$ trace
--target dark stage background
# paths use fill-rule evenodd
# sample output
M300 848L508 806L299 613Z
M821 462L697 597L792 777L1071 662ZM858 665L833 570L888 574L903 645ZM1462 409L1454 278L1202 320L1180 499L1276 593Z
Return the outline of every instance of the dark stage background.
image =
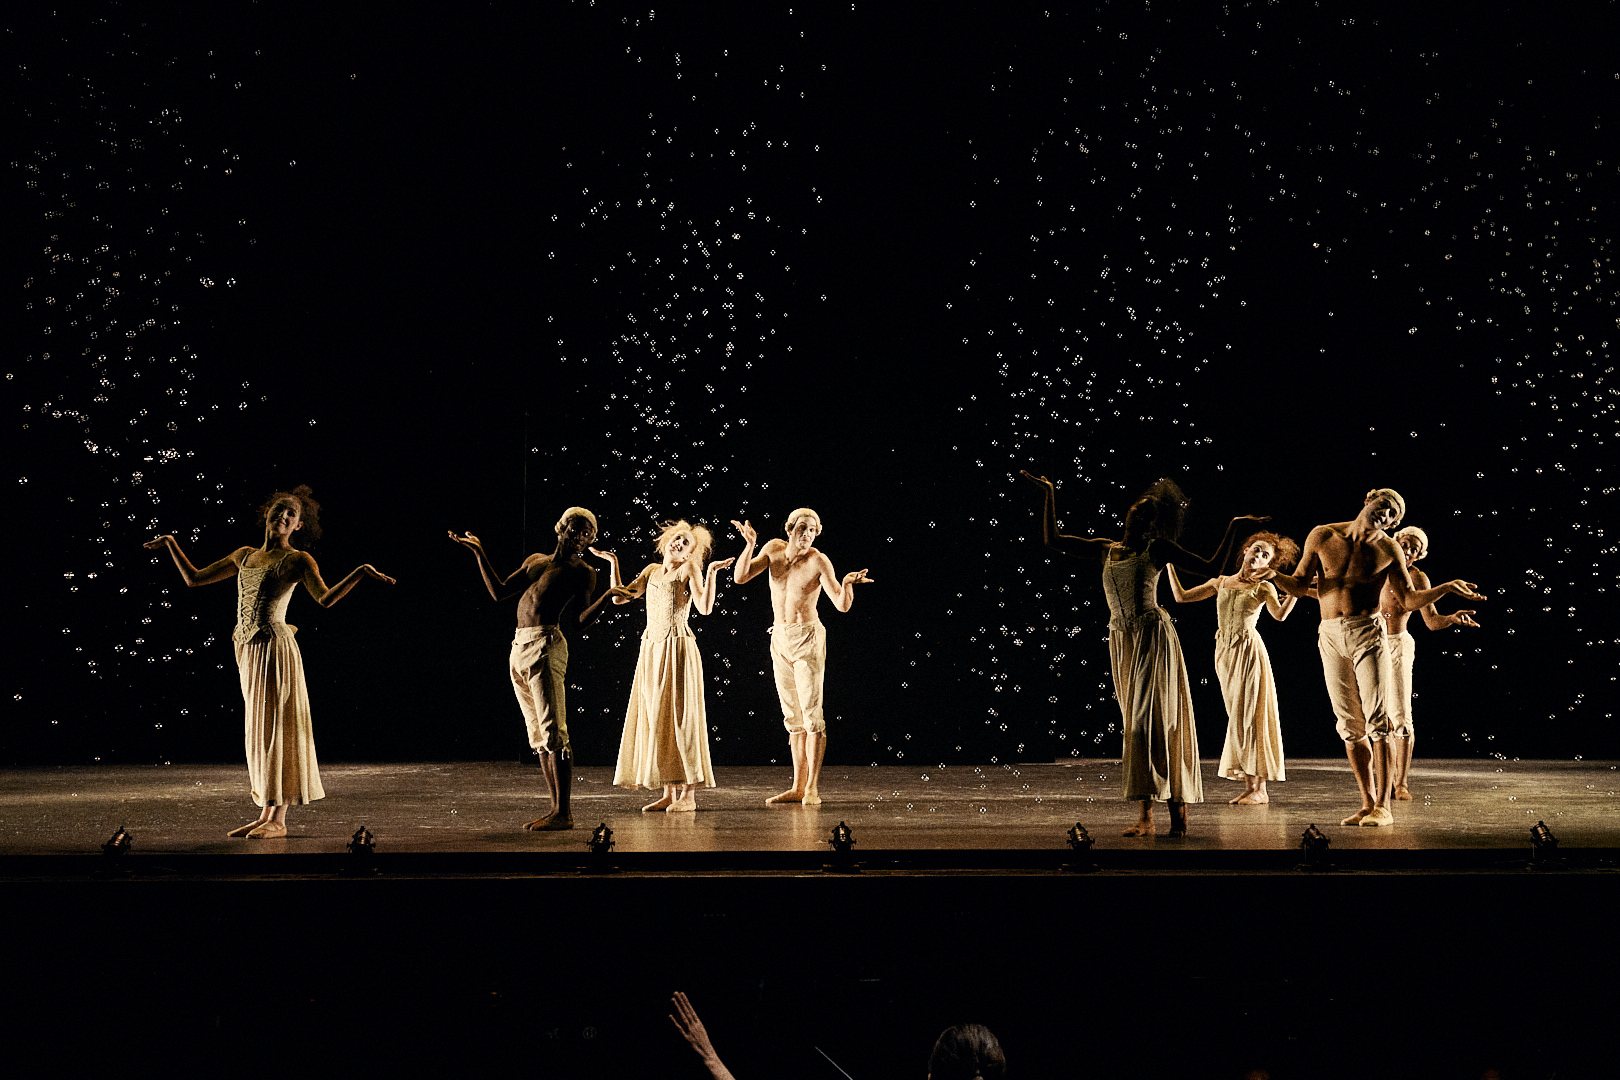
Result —
M919 767L1118 754L1097 569L1048 559L1031 538L1037 494L1014 476L1024 465L1058 479L1066 532L1113 535L1134 492L1169 474L1193 496L1188 546L1211 550L1231 514L1266 513L1290 536L1354 515L1367 488L1395 486L1433 542L1428 573L1482 584L1481 629L1417 634L1420 756L1616 757L1614 599L1615 69L1602 12L1486 3L1439 16L1327 1L1319 4L1097 5L1024 11L846 6L652 9L615 4L459 5L421 14L386 5L86 4L8 15L21 123L10 161L22 320L6 375L18 544L3 756L8 763L227 761L241 752L229 585L193 592L140 542L173 531L198 564L260 539L252 510L270 490L308 482L326 506L318 556L330 581L365 560L400 578L392 590L368 582L330 612L293 600L325 759L527 757L503 667L512 611L485 598L471 559L444 531L473 529L503 565L543 548L563 506L589 505L630 572L649 559L656 521L683 514L715 527L722 557L741 547L726 520L745 515L769 537L796 505L816 507L837 569L871 568L852 613L830 613L829 760ZM764 763L784 749L766 657L767 588L755 581L697 620L717 763ZM613 760L642 614L626 607L574 639L571 702L581 761ZM1314 611L1266 624L1291 755L1338 754L1312 639ZM1216 614L1211 604L1177 609L1208 757L1226 724L1209 655Z

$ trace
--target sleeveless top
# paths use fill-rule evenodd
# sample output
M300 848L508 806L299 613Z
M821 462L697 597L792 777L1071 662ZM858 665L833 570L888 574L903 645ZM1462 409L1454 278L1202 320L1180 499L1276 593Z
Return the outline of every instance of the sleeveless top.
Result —
M1156 601L1156 591L1161 570L1155 567L1144 551L1117 561L1105 561L1103 565L1103 585L1110 613L1110 630L1123 630L1130 624L1149 617L1157 618L1163 613Z
M691 596L684 578L671 581L665 580L661 569L648 576L645 598L647 617L647 626L643 637L690 636L691 632L688 623Z
M245 644L251 641L290 636L297 628L285 623L285 614L293 591L298 584L298 580L284 581L280 575L283 564L292 552L288 552L270 567L239 566L237 624L232 638L236 643Z
M1257 582L1246 589L1230 589L1218 584L1216 591L1218 622L1216 637L1218 642L1229 642L1243 637L1250 632L1257 632L1257 620L1266 603L1261 594L1261 583Z

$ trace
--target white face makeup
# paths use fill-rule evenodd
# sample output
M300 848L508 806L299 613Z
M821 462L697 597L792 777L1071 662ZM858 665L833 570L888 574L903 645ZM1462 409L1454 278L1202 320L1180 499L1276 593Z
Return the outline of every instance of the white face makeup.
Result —
M789 539L790 546L799 552L807 551L813 544L820 531L819 527L813 518L804 517L798 520L789 534Z
M693 538L690 533L682 532L672 537L667 544L665 549L667 560L674 565L686 561L692 551L694 544Z
M1408 569L1412 568L1421 556L1421 544L1415 536L1408 535L1397 538L1397 542L1405 557L1405 562Z
M1390 529L1399 523L1400 517L1392 502L1388 498L1381 497L1370 500L1366 503L1364 513L1368 514L1368 522L1372 527L1380 529Z
M1250 575L1269 566L1275 558L1275 549L1272 544L1266 541L1257 541L1246 548L1243 554L1243 567L1246 574Z

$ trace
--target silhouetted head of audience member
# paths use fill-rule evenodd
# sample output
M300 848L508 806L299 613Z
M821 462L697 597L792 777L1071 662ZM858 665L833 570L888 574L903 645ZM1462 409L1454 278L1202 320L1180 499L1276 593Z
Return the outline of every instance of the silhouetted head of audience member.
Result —
M938 1038L929 1059L928 1072L929 1080L999 1080L1005 1075L1006 1065L1005 1056L996 1037L988 1028L978 1024L964 1024L947 1028Z

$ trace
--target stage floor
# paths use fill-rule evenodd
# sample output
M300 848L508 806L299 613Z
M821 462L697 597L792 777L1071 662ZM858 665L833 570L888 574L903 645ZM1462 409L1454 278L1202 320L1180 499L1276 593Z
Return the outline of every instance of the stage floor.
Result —
M780 767L730 767L719 770L720 787L699 793L696 814L641 813L649 794L613 788L608 767L578 767L574 783L575 830L532 834L519 827L546 809L539 768L515 763L326 764L322 770L328 798L291 811L289 838L275 841L231 840L223 834L254 817L242 765L202 765L20 768L0 772L0 857L92 854L120 826L133 834L132 855L254 855L340 853L360 825L373 831L377 854L557 853L578 856L598 822L611 826L618 856L790 852L826 854L831 828L843 821L854 831L856 858L953 852L1066 853L1065 832L1078 821L1091 833L1097 854L1298 852L1301 832L1314 823L1331 839L1334 852L1479 852L1529 848L1529 829L1544 820L1566 851L1620 848L1620 768L1609 762L1431 760L1415 764L1411 784L1415 801L1397 804L1393 828L1340 827L1338 821L1358 806L1353 778L1343 761L1290 760L1288 782L1274 783L1269 806L1229 806L1240 785L1217 778L1213 761L1204 762L1205 803L1192 809L1190 837L1122 838L1135 810L1119 797L1118 763L1102 760L937 769L829 767L823 775L821 807L763 805L791 779Z

